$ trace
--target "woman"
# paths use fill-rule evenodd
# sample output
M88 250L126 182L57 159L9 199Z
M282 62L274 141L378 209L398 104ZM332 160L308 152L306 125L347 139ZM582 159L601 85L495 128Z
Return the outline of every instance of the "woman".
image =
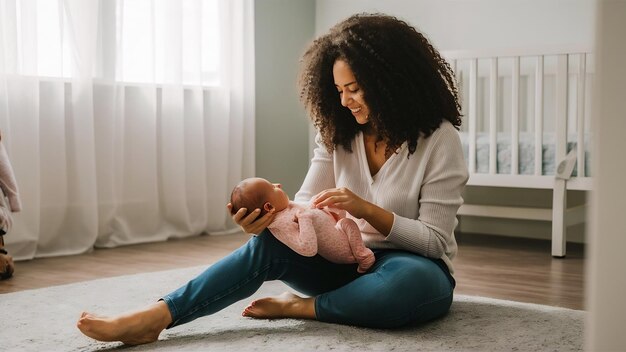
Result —
M300 256L275 239L266 228L273 218L273 212L258 218L259 209L244 217L247 209L240 209L232 218L246 233L258 233L239 249L212 266L184 286L144 309L112 318L104 318L84 313L78 322L79 329L85 334L99 340L139 344L155 341L163 330L215 312L254 293L264 281L279 280L310 297L302 297L289 293L252 302L243 312L244 316L256 318L300 318L378 328L391 328L424 322L445 315L450 307L455 284L451 262L457 251L454 233L457 211L462 202L461 193L468 177L457 130L461 123L457 93L451 69L422 34L406 23L390 16L362 14L350 17L313 42L304 55L300 79L301 97L318 131L316 150L309 171L294 201L307 202L316 207L330 206L346 210L359 225L365 243L376 254L376 263L367 273L357 273L355 265L332 264L319 256L307 257Z

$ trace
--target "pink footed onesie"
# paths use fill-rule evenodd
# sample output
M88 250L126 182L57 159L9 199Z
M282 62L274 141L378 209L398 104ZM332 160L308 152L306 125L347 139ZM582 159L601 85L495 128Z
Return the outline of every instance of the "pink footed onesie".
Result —
M374 253L364 245L358 225L351 219L345 217L345 211L334 209L327 210L308 208L290 201L287 208L277 213L273 221L268 228L277 239L299 254L309 257L319 254L329 261L340 264L358 263L358 273L364 273L375 263Z

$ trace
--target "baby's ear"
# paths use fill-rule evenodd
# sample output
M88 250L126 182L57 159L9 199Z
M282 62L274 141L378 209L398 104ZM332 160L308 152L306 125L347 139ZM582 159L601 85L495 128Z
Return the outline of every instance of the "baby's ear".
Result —
M263 209L268 212L270 212L273 208L274 210L274 206L271 203L267 202L265 204L264 202Z

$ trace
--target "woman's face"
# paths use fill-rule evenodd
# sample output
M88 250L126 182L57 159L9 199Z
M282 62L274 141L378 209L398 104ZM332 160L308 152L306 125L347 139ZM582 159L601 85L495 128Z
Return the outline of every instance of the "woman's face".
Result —
M349 65L344 60L337 60L334 64L333 69L334 83L340 97L341 105L349 109L359 124L364 124L368 123L369 115L370 112L368 107L363 98L363 91L359 86Z

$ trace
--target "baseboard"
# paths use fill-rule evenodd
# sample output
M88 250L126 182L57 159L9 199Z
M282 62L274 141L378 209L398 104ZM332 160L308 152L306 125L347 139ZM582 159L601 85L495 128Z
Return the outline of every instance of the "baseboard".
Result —
M509 217L513 214L519 215L517 219L505 218L503 214L496 213L500 218L487 217L495 209L489 208L489 212L485 213L483 208L479 214L470 208L474 213L459 216L459 226L458 231L466 233L477 233L515 237L551 240L552 235L551 210L553 197L552 190L515 188L483 187L467 186L462 197L467 205L478 205L502 206ZM567 191L568 207L568 223L573 226L567 226L567 242L585 243L585 223L580 221L585 218L584 208L579 207L586 203L587 192L579 191ZM526 220L530 217L535 217L535 220ZM513 210L521 207L522 211ZM533 212L538 212L536 217ZM542 210L533 210L537 208Z
M509 237L515 237L551 240L551 234L552 228L550 222L544 221L505 219L468 216L459 216L459 224L457 231L465 233L478 233L492 235L499 235ZM569 226L567 229L567 241L577 243L585 243L585 223Z

